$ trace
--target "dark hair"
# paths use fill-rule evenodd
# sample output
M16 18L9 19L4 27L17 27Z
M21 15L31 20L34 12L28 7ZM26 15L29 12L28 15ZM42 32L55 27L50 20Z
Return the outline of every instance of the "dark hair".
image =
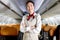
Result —
M34 6L34 2L32 1L28 1L27 0L26 5L30 2L33 3Z

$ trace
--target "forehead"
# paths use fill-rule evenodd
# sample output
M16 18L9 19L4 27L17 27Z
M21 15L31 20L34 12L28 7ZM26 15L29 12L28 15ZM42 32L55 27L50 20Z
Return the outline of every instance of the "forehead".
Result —
M28 2L27 5L33 5L33 3L32 2Z

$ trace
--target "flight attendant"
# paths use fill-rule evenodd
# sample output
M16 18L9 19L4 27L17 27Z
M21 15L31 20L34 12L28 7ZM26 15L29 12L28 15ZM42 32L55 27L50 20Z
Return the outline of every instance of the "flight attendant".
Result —
M38 40L38 34L40 33L41 29L41 18L40 14L35 13L34 10L34 2L32 1L27 1L26 4L26 8L28 12L28 14L24 15L21 22L20 27L20 31L24 33L23 38L23 40Z

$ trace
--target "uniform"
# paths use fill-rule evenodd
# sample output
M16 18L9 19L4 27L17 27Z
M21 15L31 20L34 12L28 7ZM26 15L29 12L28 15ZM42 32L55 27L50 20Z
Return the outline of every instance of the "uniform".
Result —
M25 17L24 15L21 22L20 31L24 33L23 38L23 40L38 40L38 34L40 33L41 29L41 16L38 14L34 13L34 19L32 16L28 21L27 18L29 15L30 14L26 14ZM36 29L35 27L32 31L31 29L31 26L33 26L36 25ZM24 25L25 23L26 27L24 27ZM28 31L30 32L25 32Z

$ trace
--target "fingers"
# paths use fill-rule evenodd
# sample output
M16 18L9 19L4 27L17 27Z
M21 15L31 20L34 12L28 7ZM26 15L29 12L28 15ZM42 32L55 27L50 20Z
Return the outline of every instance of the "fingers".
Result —
M31 26L32 31L34 28L35 30L35 26Z

